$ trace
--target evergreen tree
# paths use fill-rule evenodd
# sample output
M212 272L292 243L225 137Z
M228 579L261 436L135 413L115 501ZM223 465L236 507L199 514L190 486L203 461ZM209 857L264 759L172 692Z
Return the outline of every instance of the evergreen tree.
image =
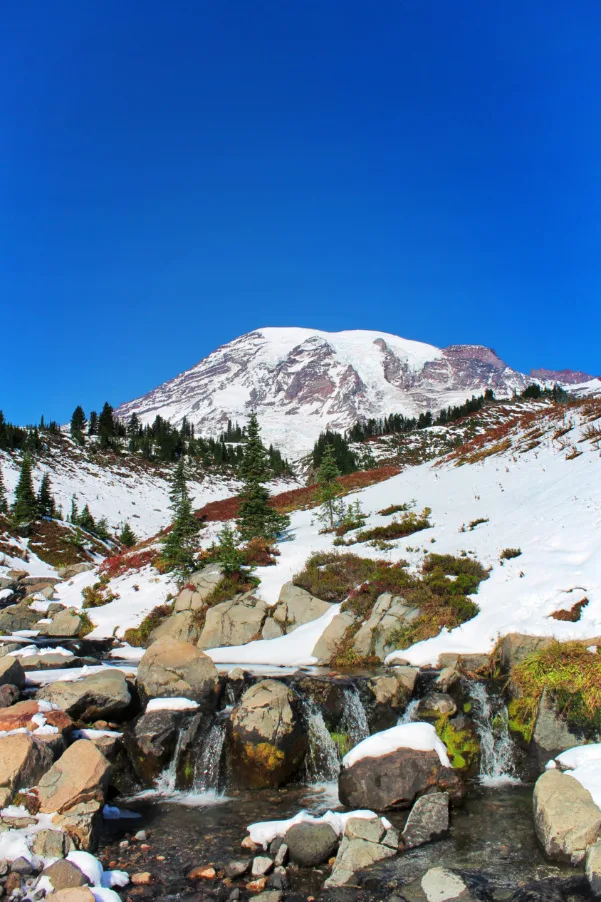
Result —
M121 545L127 548L133 547L138 541L137 537L129 523L130 522L125 522L122 526L118 537Z
M35 520L38 515L38 506L36 496L34 491L32 475L32 462L30 456L26 453L23 458L19 480L15 492L15 500L12 511L14 520L19 523Z
M89 532L94 532L96 527L95 521L90 511L87 502L81 513L77 518L77 525Z
M83 434L87 423L84 411L80 404L78 405L73 412L70 425L70 431L73 438L82 444L83 438Z
M6 514L8 511L8 505L3 475L1 465L0 468L0 514Z
M333 445L326 445L320 466L317 474L318 496L321 507L320 518L329 530L333 530L339 521L343 513L343 505L339 498L341 490L338 480L340 474L335 457L335 450Z
M55 503L51 491L51 484L49 475L46 471L42 478L37 498L38 508L40 515L52 518L55 516Z
M113 407L106 401L98 419L98 433L101 447L106 448L110 446L116 434L116 425L114 419Z
M247 441L244 447L244 455L241 467L241 471L244 482L238 522L238 529L243 542L258 537L262 537L268 540L274 540L289 525L289 517L278 513L268 505L270 494L266 485L269 475L268 453L261 441L259 424L255 412L250 417L247 430Z
M90 414L88 429L88 435L93 436L98 434L98 414L93 410Z
M229 526L225 525L220 532L218 537L219 541L216 552L216 560L220 563L224 573L230 575L239 574L244 564L244 554L237 548L235 533Z
M197 545L197 537L200 526L199 522L194 516L191 500L187 488L184 458L181 458L173 474L170 497L173 515L171 527L162 540L163 549L162 554L162 560L167 569L173 571L180 582L184 582L187 576L194 570Z
M94 527L92 531L97 537L105 541L111 539L111 535L107 518L103 517L96 522Z
M72 496L71 506L70 521L72 524L77 525L79 516L77 504L74 496Z

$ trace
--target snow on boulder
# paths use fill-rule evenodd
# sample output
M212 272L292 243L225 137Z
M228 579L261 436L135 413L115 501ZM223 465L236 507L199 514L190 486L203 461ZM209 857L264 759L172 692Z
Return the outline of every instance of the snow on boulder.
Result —
M292 826L302 823L319 824L327 823L333 828L337 835L341 836L344 832L347 821L351 818L373 819L377 816L375 812L370 810L359 810L347 812L333 812L329 810L319 817L313 816L305 810L301 810L294 816L288 819L252 823L247 828L251 841L267 850L270 843L277 837L283 837ZM385 826L390 826L388 821L384 820Z
M453 801L463 795L463 786L459 777L452 769L444 745L438 737L432 724L412 723L399 726L377 733L360 743L345 756L339 780L339 794L341 802L346 806L371 807L377 810L408 807L421 795L434 790L447 791Z

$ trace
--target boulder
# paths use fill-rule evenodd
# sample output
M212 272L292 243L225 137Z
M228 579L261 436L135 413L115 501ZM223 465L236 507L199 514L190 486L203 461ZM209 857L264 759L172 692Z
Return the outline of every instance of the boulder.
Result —
M143 698L147 700L160 697L185 697L203 704L208 707L213 707L216 700L218 688L218 673L211 659L200 650L191 644L168 638L159 640L151 645L140 660L137 676L137 685Z
M52 754L45 744L39 740L25 733L17 733L0 737L0 786L15 790L32 786L52 767Z
M453 902L457 900L461 902L472 902L472 896L468 886L461 875L450 869L442 867L436 867L428 870L421 881L421 887L427 902Z
M60 669L67 668L73 666L78 666L79 659L74 655L65 655L58 653L50 653L46 654L41 654L29 655L20 659L25 673L30 671Z
M87 887L81 887L64 889L52 893L46 897L47 902L94 902L96 898L91 890Z
M88 851L93 851L98 845L102 831L103 820L102 816L103 802L93 798L91 801L81 802L70 808L62 814L58 814L53 817L53 821L59 829L63 830L70 838L77 849Z
M29 700L16 703L9 707L0 709L0 732L4 731L9 732L15 730L24 729L33 732L40 727L47 726L55 727L61 733L65 733L69 735L73 725L71 718L64 712L60 710L45 710L46 705L40 705L37 700Z
M33 853L45 859L60 859L65 857L73 848L73 844L69 836L61 830L43 829L36 832L32 847Z
M363 819L359 818L349 818L345 826L345 832L338 850L331 875L325 883L325 887L343 886L351 881L355 872L369 866L377 861L394 856L398 850L398 834L394 830L394 841L390 843L385 827L380 818Z
M601 811L594 802L591 795L576 779L555 769L550 769L540 776L535 785L533 797L534 820L536 833L548 856L555 859L568 860L576 865L584 859L588 847L596 842L601 836Z
M64 859L60 859L47 867L42 871L42 876L46 877L50 880L55 891L76 887L86 886L90 883L89 878L84 875L80 869L71 862Z
M519 663L532 653L548 647L556 640L547 636L537 636L515 633L511 633L504 636L499 646L500 661L502 669L506 672L510 671L512 667Z
M400 748L379 757L365 757L342 769L339 778L339 797L343 805L352 808L368 808L379 810L410 807L417 797L433 791L448 792L453 800L458 800L463 795L463 785L458 775L450 768L443 766L436 751L423 751L406 748Z
M328 664L333 655L335 655L348 629L355 623L356 619L350 612L342 612L335 615L318 640L312 652L313 656L318 659L317 664Z
M445 693L439 692L430 692L420 700L418 707L418 718L428 720L436 720L440 717L451 717L457 713L457 707L451 696Z
M16 703L21 696L21 692L19 688L10 684L0 685L0 708L4 709Z
M59 577L41 576L31 576L29 575L24 577L20 581L21 585L32 587L40 588L44 586L53 586L61 581Z
M71 565L57 570L58 577L62 580L68 580L81 573L93 570L95 568L95 564L88 562L83 562Z
M197 593L203 596L203 601L206 600L223 578L223 571L220 565L216 563L210 563L201 570L192 574L188 580L188 585L192 586Z
M40 617L40 613L30 608L30 601L29 599L7 607L0 611L0 633L12 633L16 631L34 629Z
M123 737L125 747L136 773L144 785L152 786L171 757L177 741L178 728L182 718L181 712L166 710L158 710L144 713L126 727Z
M371 678L367 683L367 688L375 700L370 713L370 725L374 731L384 730L395 725L398 721L399 716L405 709L407 704L411 697L416 681L418 670L411 667L399 666L394 668L388 673Z
M585 865L585 872L591 891L596 898L601 898L601 841L597 841L587 849Z
M48 701L56 705L74 719L89 721L101 719L118 719L131 705L131 696L124 673L116 668L108 667L101 671L74 681L52 683L38 691L37 698Z
M15 651L19 651L22 646L20 643L12 642L8 642L0 644L0 657L3 657Z
M191 587L182 589L175 600L173 611L175 613L192 612L196 613L201 612L207 607L203 594Z
M406 603L403 598L387 593L383 593L377 598L369 618L362 624L353 641L353 648L360 656L368 656L372 655L384 660L389 653L396 650L396 644L390 638L391 633L420 616L421 611L417 608Z
M545 763L567 749L580 745L582 741L581 737L571 731L563 716L557 712L552 699L545 688L540 701L532 737L540 768L544 768Z
M290 779L298 770L306 754L307 738L301 719L297 714L292 692L285 684L274 680L262 680L247 690L233 711L228 726L228 738L232 771L239 785L255 788L278 786Z
M314 867L328 861L338 845L338 836L330 824L302 822L291 826L285 834L284 841L288 848L290 859L296 864L307 867Z
M78 740L72 745L39 781L37 791L40 802L40 812L45 813L57 812L61 815L78 805L93 802L103 805L110 773L110 766L105 758L92 743L85 740Z
M25 683L25 674L18 658L5 656L0 659L0 686L5 685L11 685L22 689Z
M208 608L205 617L205 622L197 646L202 649L242 645L261 637L262 628L268 613L269 607L261 600L254 597L248 593Z
M40 633L49 637L66 638L74 638L80 636L84 628L84 619L82 615L74 609L64 609L53 618L50 623L43 623L40 627Z
M329 729L333 730L338 726L344 711L346 681L334 679L330 676L312 675L299 671L293 675L293 683L300 695L309 699L320 710Z
M191 643L196 643L200 635L200 629L197 618L191 610L173 614L164 620L159 626L154 629L150 635L150 644L163 639L167 638L182 642Z
M401 837L403 846L406 850L420 846L441 836L449 829L449 794L437 792L418 798L411 810Z
M263 625L261 633L261 639L267 640L281 637L284 633L283 627L274 619L270 617L267 617Z
M277 604L273 609L273 618L283 626L283 631L287 633L292 632L300 626L319 618L331 608L331 604L312 595L307 591L295 585L291 581L282 586Z

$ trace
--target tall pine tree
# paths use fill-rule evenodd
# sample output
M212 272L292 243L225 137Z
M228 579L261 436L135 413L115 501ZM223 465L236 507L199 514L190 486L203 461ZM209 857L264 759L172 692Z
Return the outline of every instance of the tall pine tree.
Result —
M18 523L25 523L36 519L38 515L38 506L33 484L32 473L32 462L30 456L26 453L23 458L19 480L15 492L15 499L12 511L14 520Z
M98 434L98 415L96 411L91 411L88 428L88 436L94 436Z
M80 404L78 405L73 412L70 425L70 431L72 436L77 442L82 443L84 431L87 423L84 411Z
M320 516L321 520L329 530L333 530L342 516L343 504L338 498L341 491L338 481L340 474L336 461L335 450L333 444L326 444L317 476L318 496L321 507Z
M270 472L268 461L268 453L261 441L259 424L255 413L251 413L247 429L247 441L244 447L244 455L241 467L243 481L242 498L238 520L238 531L243 541L248 541L254 538L261 537L273 541L289 524L289 517L279 513L268 505L270 494L266 485Z
M127 548L133 547L138 541L136 536L129 522L125 522L122 527L119 534L119 540L120 544Z
M98 433L101 447L106 448L110 446L116 434L115 421L114 422L113 407L106 401L98 419Z
M163 548L161 557L166 569L174 572L179 582L185 582L186 578L194 570L200 524L193 514L192 503L187 488L184 457L182 457L176 467L173 474L170 494L171 508L173 515L171 527L162 540Z
M38 508L40 515L52 518L55 516L55 503L51 491L51 484L49 474L45 472L42 478L37 498Z
M1 465L0 468L0 514L6 514L8 511L8 505L3 475Z

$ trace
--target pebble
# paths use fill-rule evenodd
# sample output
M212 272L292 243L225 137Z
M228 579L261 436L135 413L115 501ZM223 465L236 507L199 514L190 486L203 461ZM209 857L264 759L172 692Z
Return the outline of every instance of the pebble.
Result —
M165 860L165 856L161 855L157 855L156 858L156 860L160 861L164 861Z
M274 863L276 868L283 865L285 863L288 852L288 848L285 843L281 843L279 847L275 856Z
M133 874L130 878L130 882L135 885L147 885L152 883L152 875L148 872L140 872Z
M140 847L140 848L142 851L146 851L150 850L151 846L150 845L146 843L142 843Z
M119 843L119 848L128 848L130 844L128 840L124 840Z
M225 872L228 878L234 878L242 876L248 872L251 862L248 860L236 860L228 863L225 867Z
M140 830L135 834L134 838L136 841L145 842L147 839L147 832L144 830Z
M247 889L252 892L260 892L264 890L266 886L267 882L267 877L261 877L257 879L249 882L246 886Z
M260 847L255 843L253 842L249 835L243 839L241 843L241 847L253 851L257 850Z
M273 859L267 856L258 856L253 859L252 866L252 877L259 877L269 872L273 866Z
M201 879L208 879L213 880L216 876L216 871L214 867L210 866L206 867L199 867L195 868L187 874L188 879L196 880Z

